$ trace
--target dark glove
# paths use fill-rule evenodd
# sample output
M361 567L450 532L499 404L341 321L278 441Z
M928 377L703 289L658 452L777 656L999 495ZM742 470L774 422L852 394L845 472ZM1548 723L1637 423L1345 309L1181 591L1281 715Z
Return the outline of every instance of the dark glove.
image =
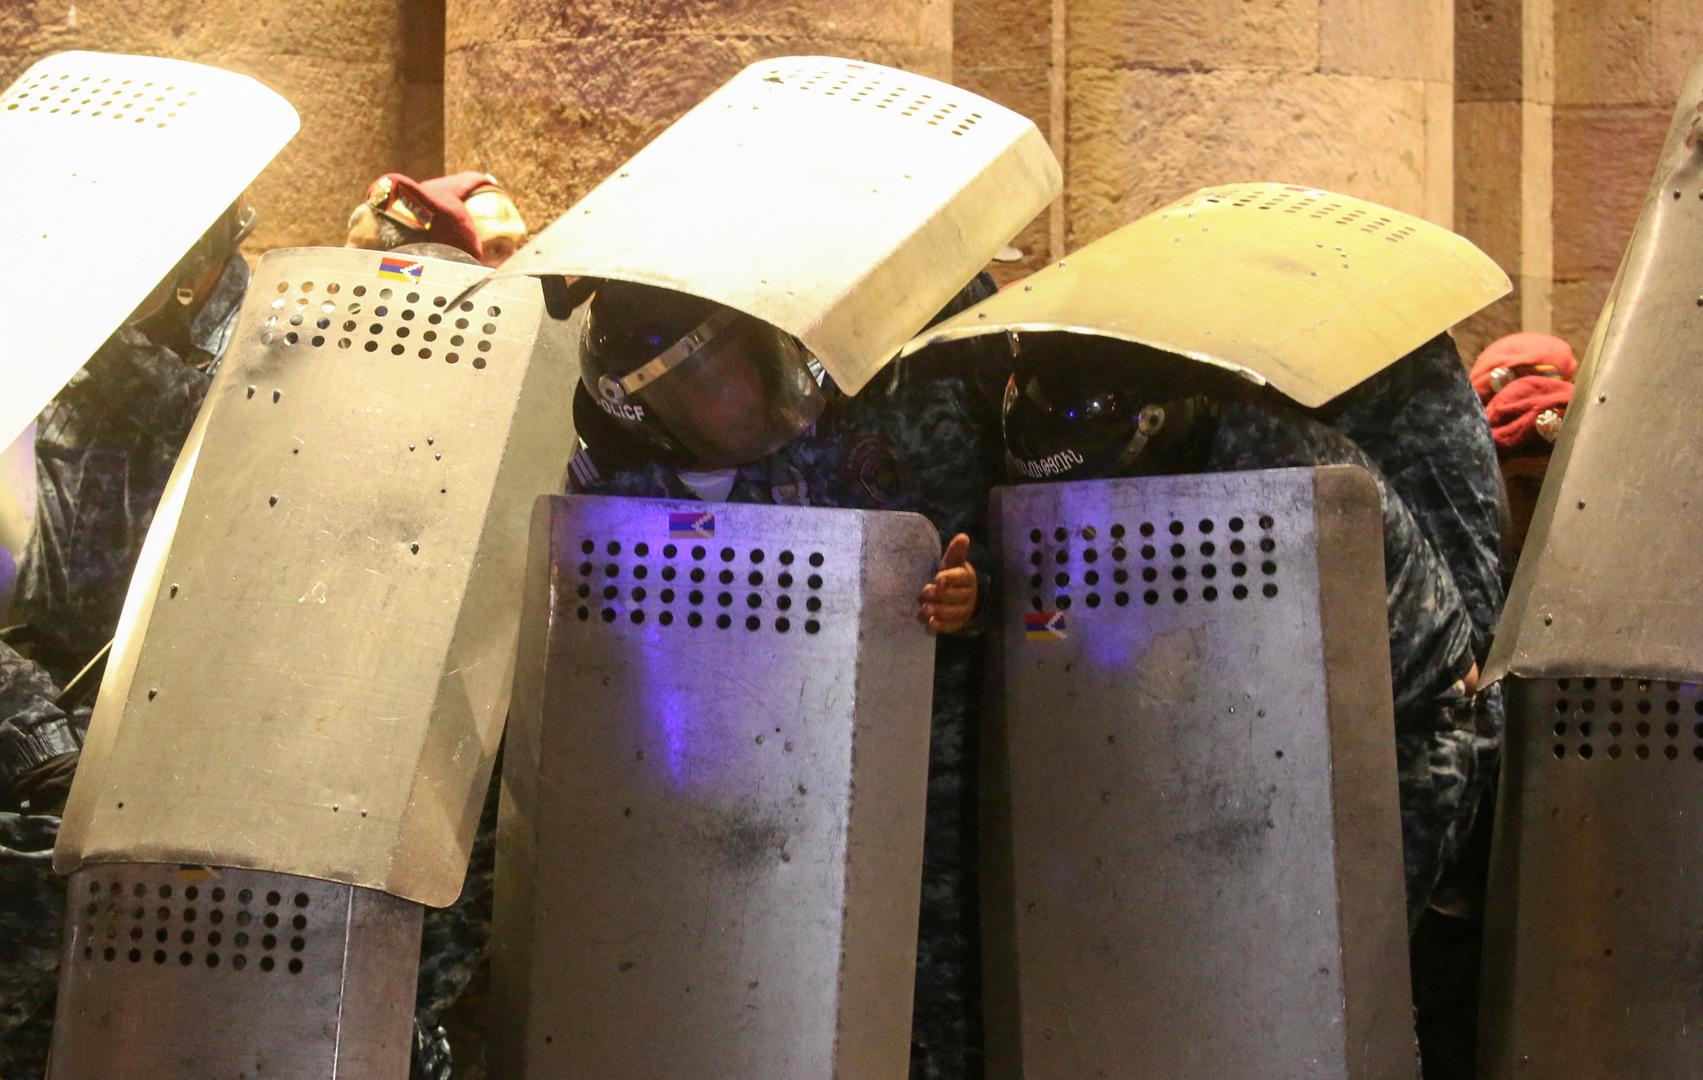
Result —
M31 813L37 815L62 815L81 752L69 752L53 757L30 768L16 777L8 794L8 803L20 807L27 806Z

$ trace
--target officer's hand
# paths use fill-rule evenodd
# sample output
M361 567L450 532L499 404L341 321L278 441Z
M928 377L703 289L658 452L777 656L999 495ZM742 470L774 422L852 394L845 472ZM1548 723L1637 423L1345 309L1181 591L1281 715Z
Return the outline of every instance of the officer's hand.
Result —
M951 539L942 557L939 570L931 583L922 588L919 618L931 634L956 633L968 624L976 608L978 589L977 575L973 566L968 562L969 538L961 533Z

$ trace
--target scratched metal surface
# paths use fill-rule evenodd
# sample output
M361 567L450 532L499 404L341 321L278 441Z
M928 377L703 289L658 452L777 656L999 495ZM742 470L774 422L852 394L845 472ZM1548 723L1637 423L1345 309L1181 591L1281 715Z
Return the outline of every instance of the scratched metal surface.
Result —
M159 517L132 585L56 850L61 873L88 862L179 862L252 868L348 882L442 907L458 895L510 692L529 508L538 494L556 489L575 440L568 408L574 378L565 327L546 313L536 280L506 280L453 308L448 301L482 274L480 267L420 259L418 280L384 275L382 254L337 248L270 252L258 265L227 355L201 414L198 458L174 477Z
M1695 404L1703 395L1703 366L1696 361L1703 332L1703 64L1700 58L1686 78L1644 208L1585 357L1485 671L1487 681L1510 674L1533 679L1614 675L1692 681L1703 679L1703 640L1693 598L1675 583L1695 580L1693 557L1703 513L1703 457L1693 445Z
M1699 773L1703 773L1703 689L1695 683L1604 677L1510 681L1509 735L1486 927L1480 1070L1487 1080L1570 1080L1575 1077L1671 1080L1703 1076L1703 879Z
M705 1077L902 1080L908 1067L934 645L916 620L917 595L939 555L935 530L915 514L567 496L539 502L520 677L505 762L493 969L492 1075L553 1080L700 1080Z
M412 1010L422 907L375 891L299 877L219 868L116 864L88 868L71 876L61 982L50 1072L62 1080L182 1080L187 1077L296 1077L318 1080L376 1080L406 1076L412 1037Z
M991 968L1015 982L1011 1013L989 1024L1008 1052L994 1052L990 1076L1048 1080L1100 1076L1158 1080L1410 1078L1414 1075L1377 501L1369 476L1339 467L998 488L993 498L1004 571L1004 708L993 771L1004 778L1007 818L990 836L1005 838L988 865L1006 865L1010 881L989 883L1005 909L989 912Z

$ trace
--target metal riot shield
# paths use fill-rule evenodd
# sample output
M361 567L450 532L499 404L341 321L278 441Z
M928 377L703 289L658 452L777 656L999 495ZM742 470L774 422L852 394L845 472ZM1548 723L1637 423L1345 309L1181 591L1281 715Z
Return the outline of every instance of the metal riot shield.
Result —
M650 284L710 299L772 324L799 338L846 393L855 393L1062 190L1061 169L1034 123L1014 112L955 86L891 68L830 57L784 57L752 64L673 124L505 263L501 273L581 275Z
M158 865L121 864L86 867L70 877L67 926L51 1073L57 1079L182 1080L187 1077L278 1077L338 1080L395 1080L408 1074L422 907L378 891L281 874Z
M914 972L934 646L916 619L919 588L933 574L939 541L928 521L911 514L563 496L538 503L513 718L506 750L492 975L491 1075L520 1080L698 1080L704 1076L900 1080L906 1075Z
M204 412L206 422L173 535L132 587L55 854L62 873L88 862L183 862L258 869L357 884L440 907L457 896L506 708L519 615L513 603L525 562L527 508L538 494L556 488L574 443L568 404L574 376L565 324L548 315L536 280L507 280L452 308L447 301L481 275L478 267L341 248L274 252L262 260Z
M293 136L300 123L289 103L253 79L211 67L177 60L69 51L40 60L0 95L0 140L16 165L0 173L0 251L0 303L6 392L0 395L0 444L9 441L41 410ZM158 162L193 160L189 169L157 167Z
M994 333L1076 333L1129 341L1231 370L1311 408L1324 404L1510 291L1509 277L1466 239L1429 222L1371 202L1319 190L1272 183L1243 183L1203 189L1101 238L973 308L930 328L904 348L906 355L935 342Z
M1378 491L1364 471L1344 466L996 488L992 506L1005 579L1002 713L984 750L984 796L995 809L984 856L990 1077L1062 1080L1098 1076L1150 1080L1411 1080L1415 1075Z
M1650 193L1584 364L1487 667L1487 679L1508 676L1509 730L1487 913L1480 1032L1480 1075L1489 1080L1556 1080L1584 1076L1632 1080L1666 1080L1703 1071L1703 1003L1697 984L1703 968L1703 793L1694 774L1703 767L1703 636L1683 591L1694 578L1694 536L1703 518L1703 461L1694 450L1693 404L1703 389L1695 348L1703 327L1703 62L1688 77Z

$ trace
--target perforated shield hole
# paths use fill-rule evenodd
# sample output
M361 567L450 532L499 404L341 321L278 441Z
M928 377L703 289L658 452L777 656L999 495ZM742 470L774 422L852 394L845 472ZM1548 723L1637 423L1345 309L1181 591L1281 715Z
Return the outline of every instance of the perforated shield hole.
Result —
M1030 606L1035 611L1068 610L1079 601L1088 607L1233 602L1273 599L1279 595L1283 576L1272 516L1260 511L1228 516L1140 521L1132 523L1054 525L1051 529L1035 528L1029 532Z
M953 136L963 137L973 130L985 117L965 103L932 91L943 87L933 86L927 92L906 82L891 81L869 69L834 65L778 65L765 71L765 82L840 100L849 104L870 106L902 118L912 118Z
M71 899L76 904L82 931L82 959L93 962L166 965L259 974L300 975L310 962L309 932L318 913L308 892L239 888L208 882L196 884L146 884L127 878L91 875Z
M1533 718L1533 736L1547 745L1554 760L1573 763L1660 762L1683 761L1703 764L1703 690L1698 684L1613 677L1591 677L1535 682L1533 692L1542 715Z
M278 281L273 287L268 312L258 335L261 345L279 348L304 347L465 366L476 371L485 369L491 361L504 313L500 305L474 299L450 305L459 288L437 289L423 284L380 280Z
M198 91L164 83L82 73L68 66L57 70L44 70L9 89L0 99L0 112L46 114L92 121L166 128L197 104Z
M823 629L831 612L828 601L837 565L821 550L792 546L764 546L688 540L661 543L586 535L576 549L575 617L581 622L633 626L652 625L675 630L718 630L815 635Z
M1349 207L1339 198L1302 188L1285 188L1274 191L1253 189L1233 196L1227 193L1204 196L1204 202L1232 209L1249 209L1299 215L1324 223L1355 229L1364 234L1375 236L1381 235L1389 242L1398 243L1416 234L1416 228L1411 225L1395 226L1394 219L1385 215L1373 213L1366 207Z

